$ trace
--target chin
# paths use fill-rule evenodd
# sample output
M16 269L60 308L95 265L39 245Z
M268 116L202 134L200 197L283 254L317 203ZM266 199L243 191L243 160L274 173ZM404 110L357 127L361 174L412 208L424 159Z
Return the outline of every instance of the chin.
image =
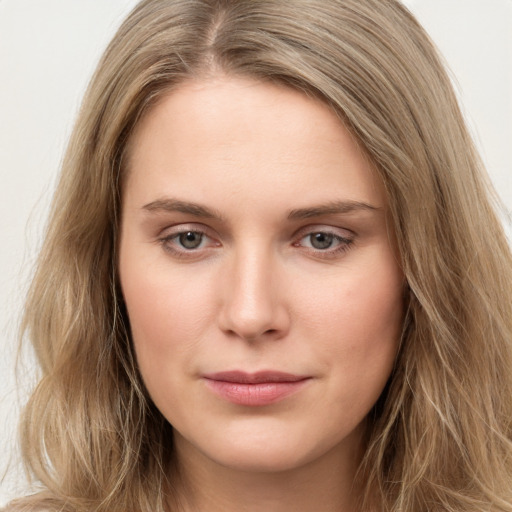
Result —
M241 472L254 473L275 473L291 471L306 465L314 459L314 455L308 456L295 449L290 449L286 447L275 447L271 445L265 449L259 446L231 449L219 454L212 454L212 457L218 456L216 462L221 465Z
M355 461L359 455L361 445L359 428L345 436L341 435L329 438L323 438L323 442L319 442L318 432L290 428L284 429L271 423L266 422L251 430L245 429L228 429L216 432L212 431L208 439L197 442L193 440L186 441L181 436L177 436L178 450L185 458L189 449L200 452L204 462L209 462L222 467L240 472L253 473L282 473L307 467L313 464L330 461L337 465L337 461L344 459L349 455L349 459Z

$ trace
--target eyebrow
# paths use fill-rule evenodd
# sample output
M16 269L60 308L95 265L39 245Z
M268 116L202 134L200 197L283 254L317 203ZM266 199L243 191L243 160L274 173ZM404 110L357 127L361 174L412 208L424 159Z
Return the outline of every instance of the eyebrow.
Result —
M347 214L359 211L369 211L373 212L381 210L383 208L374 206L364 202L356 201L352 201L335 201L320 205L310 207L291 210L288 215L288 219L293 220L299 220L326 215L341 214Z
M368 211L373 212L383 209L364 202L347 200L349 201L335 201L323 204L305 208L294 209L290 211L286 217L290 220L300 220L327 215L340 214L348 214L359 211ZM196 217L216 219L223 221L222 215L217 211L196 203L170 198L163 198L151 202L143 206L142 209L151 212L178 212L192 215Z
M143 206L142 209L151 212L178 212L192 215L197 217L208 218L212 218L222 220L222 215L217 211L196 203L170 198L166 198L153 201Z

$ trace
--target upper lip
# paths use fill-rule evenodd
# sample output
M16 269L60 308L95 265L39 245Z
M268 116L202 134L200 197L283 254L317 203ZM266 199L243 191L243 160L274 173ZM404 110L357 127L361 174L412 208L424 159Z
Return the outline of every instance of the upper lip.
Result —
M228 371L205 374L203 377L210 380L246 384L270 383L289 382L296 382L307 379L309 376L291 374L284 372L270 370L251 373L236 370L238 371Z

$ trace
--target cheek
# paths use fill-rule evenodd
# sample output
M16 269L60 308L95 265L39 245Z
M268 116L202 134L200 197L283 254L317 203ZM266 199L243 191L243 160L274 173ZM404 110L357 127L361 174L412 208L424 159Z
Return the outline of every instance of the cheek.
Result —
M309 339L315 339L315 351L327 372L334 376L333 384L341 391L349 389L356 396L364 397L369 404L378 397L390 374L399 344L403 319L403 275L392 257L388 261L377 258L378 265L367 264L352 268L348 272L333 276L328 289L320 293L311 294L303 303L302 312Z
M373 279L373 286L369 286L366 279L354 279L352 285L348 286L334 297L329 310L332 321L324 323L323 336L317 337L317 353L321 358L325 374L329 376L326 391L321 399L324 408L330 411L323 427L328 431L339 431L348 432L362 422L379 398L392 371L398 348L402 323L402 305L401 278L388 281L388 277L384 276L381 281ZM338 307L334 307L333 301L338 301Z
M191 398L189 390L183 388L183 376L187 374L193 378L193 365L195 354L202 349L205 331L211 323L210 311L205 307L211 300L211 290L206 286L194 290L189 280L181 278L179 273L170 273L169 268L164 265L145 265L138 261L125 259L121 268L121 280L138 367L145 385L154 403L170 422L172 416L171 411L185 409Z
M145 261L141 258L132 257L133 252L128 251L120 263L120 273L123 295L127 308L132 336L140 368L144 375L146 367L150 372L168 365L174 361L178 363L194 350L204 337L204 332L212 323L212 306L214 298L212 283L204 283L200 286L188 279L186 274L170 270L169 265Z
M335 337L352 346L364 345L365 341L376 342L394 339L399 335L403 313L403 276L394 259L387 264L377 259L378 265L369 262L350 267L341 272L334 271L328 278L323 280L324 288L318 287L318 281L305 282L303 288L310 291L307 293L296 290L297 297L301 296L301 314L307 321L309 328L321 332L331 332Z

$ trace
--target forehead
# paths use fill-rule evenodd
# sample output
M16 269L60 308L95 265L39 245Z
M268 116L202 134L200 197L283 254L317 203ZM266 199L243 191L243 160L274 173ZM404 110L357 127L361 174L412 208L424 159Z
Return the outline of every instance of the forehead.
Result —
M217 194L222 202L222 192L238 192L242 198L244 190L282 192L284 198L291 189L309 195L312 201L338 200L344 194L349 199L381 203L385 202L383 187L370 161L355 138L345 127L337 115L324 102L287 87L241 78L216 77L207 80L186 82L165 96L140 121L133 134L129 144L126 189L136 189L139 195L154 195L158 189L175 195L174 191L193 193L199 201L212 198Z

